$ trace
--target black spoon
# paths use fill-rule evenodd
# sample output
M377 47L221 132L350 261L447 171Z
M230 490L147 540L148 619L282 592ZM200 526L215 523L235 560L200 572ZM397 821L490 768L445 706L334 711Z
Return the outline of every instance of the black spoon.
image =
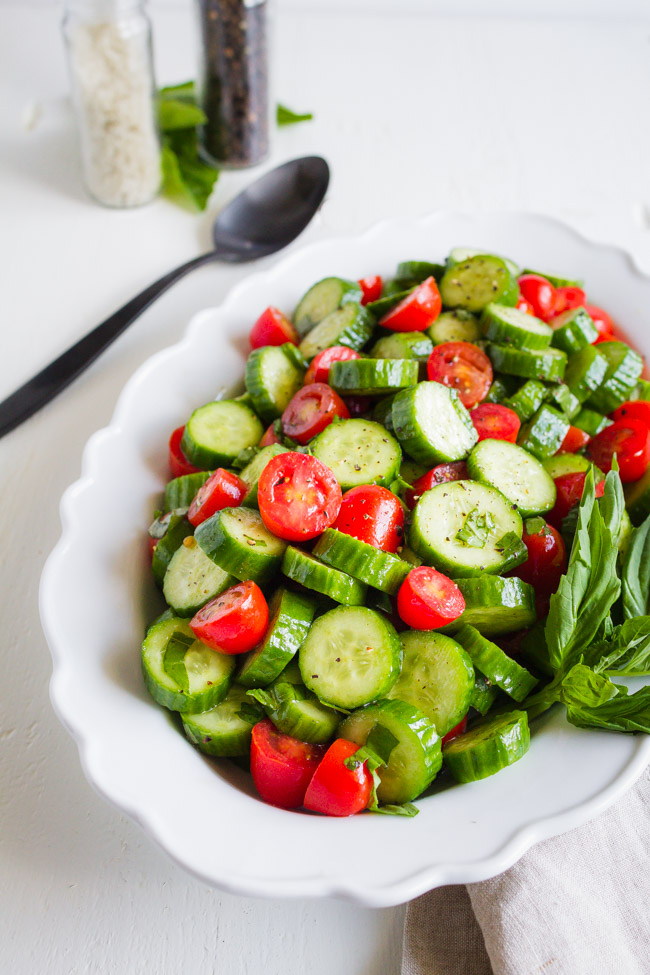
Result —
M267 256L287 246L305 229L323 201L329 182L329 167L323 158L314 156L292 160L267 173L234 198L218 215L213 226L213 250L186 263L159 279L100 324L7 398L0 405L0 438L8 433L50 401L69 384L106 349L155 299L191 270L216 260L232 263L243 263Z

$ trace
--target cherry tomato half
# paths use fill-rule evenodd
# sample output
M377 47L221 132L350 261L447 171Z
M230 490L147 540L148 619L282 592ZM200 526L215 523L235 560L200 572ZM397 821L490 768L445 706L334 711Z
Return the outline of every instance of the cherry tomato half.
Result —
M442 306L442 301L435 278L431 276L414 288L415 289L380 319L379 325L391 330L400 332L423 331L431 325L439 316Z
M342 532L385 551L394 553L403 542L404 532L404 511L398 498L390 490L378 485L363 485L351 489L343 495L339 513L333 527Z
M423 565L412 569L406 577L398 592L397 606L400 617L409 627L419 630L430 630L447 624L458 618L465 609L465 600L460 590L454 581L431 567Z
M555 289L555 305L553 313L553 318L568 310L577 308L584 305L586 299L586 295L583 289L575 286L562 286Z
M239 506L248 491L248 485L233 472L220 468L215 471L199 489L191 503L187 517L191 524L197 526L223 508Z
M525 298L521 294L516 305L517 309L527 314L531 315L535 314L532 304Z
M193 473L197 473L200 470L192 464L186 457L181 448L181 442L185 427L181 426L173 431L169 440L169 468L172 478L178 477Z
M549 280L540 275L534 274L526 274L519 277L518 282L520 290L520 296L526 300L532 309L532 313L545 321L554 315L556 290Z
M273 805L288 809L302 806L307 788L326 750L325 746L305 743L293 737L278 731L270 720L259 721L253 728L251 740L250 767L252 777L258 792L263 800Z
M479 441L486 439L492 439L503 440L515 443L521 426L521 422L517 414L512 410L500 404L490 403L481 403L471 410L470 417L478 435Z
M348 769L343 762L358 751L358 745L345 739L336 739L328 749L316 770L307 788L304 800L305 808L327 815L341 817L353 815L366 808L370 799L372 787L372 777L364 762L353 769Z
M469 474L465 461L441 463L416 480L410 489L405 492L405 502L411 511L421 496L436 485L446 482L469 479Z
M333 362L338 361L347 361L360 358L360 354L356 351L345 346L332 346L322 351L316 355L309 366L304 379L304 384L307 385L314 383L327 383L329 376L329 369Z
M525 521L522 539L528 550L528 559L511 573L533 586L536 592L545 597L556 591L567 566L566 546L559 532L541 518L530 518Z
M261 516L267 528L277 536L289 541L303 541L316 537L335 522L341 506L341 489L332 471L315 457L297 452L290 452L276 456L265 467L259 480L258 491L258 503Z
M444 747L447 743L465 732L468 721L467 714L463 719L446 734L441 740L441 747Z
M556 529L561 530L562 521L572 508L581 501L585 486L586 472L575 472L562 475L554 479L557 494L555 505L551 511L547 513L546 518ZM595 497L602 497L604 490L604 481L595 484Z
M274 423L271 423L267 429L259 442L259 446L263 447L282 442L276 431Z
M313 383L304 386L293 396L282 415L282 429L287 436L304 445L329 425L335 417L350 418L349 410L341 398L331 387L324 383Z
M269 619L268 605L263 594L255 582L245 581L236 584L203 606L190 621L190 626L196 637L208 646L220 652L233 655L246 652L252 649L260 642L266 631Z
M443 343L434 348L428 360L427 371L429 380L438 382L456 390L463 405L470 409L485 398L493 381L493 369L488 356L472 343L460 341Z
M637 400L624 403L615 410L612 416L615 421L620 420L625 420L636 419L641 421L650 429L650 402L642 400Z
M291 322L277 307L269 306L260 316L252 327L249 337L251 348L254 349L265 346L278 346L286 343L299 344L299 335Z
M604 473L611 470L614 453L617 456L621 481L626 484L635 481L642 477L650 464L650 429L641 419L619 419L592 438L587 449L587 455Z
M584 306L586 310L591 317L598 332L598 338L594 341L594 345L604 341L613 341L616 337L614 324L609 314L597 306L586 304Z
M574 453L582 449L589 443L590 437L588 433L574 426L570 426L560 447L557 452L558 454L570 453Z
M364 305L379 299L381 295L383 284L382 277L378 275L374 276L369 276L359 280L359 284L362 290L361 304Z

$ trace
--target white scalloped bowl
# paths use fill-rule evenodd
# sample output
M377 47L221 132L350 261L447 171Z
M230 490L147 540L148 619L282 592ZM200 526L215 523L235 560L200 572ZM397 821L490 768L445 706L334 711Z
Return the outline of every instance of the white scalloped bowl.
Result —
M418 221L386 222L362 235L312 244L239 284L220 307L197 314L180 343L155 355L136 372L121 394L110 426L93 435L84 452L82 478L68 489L61 502L62 537L46 563L41 586L41 618L54 660L51 695L56 711L77 742L85 775L99 792L135 820L177 862L208 883L236 893L274 897L342 896L372 907L398 904L439 885L482 880L509 868L533 843L580 825L610 804L634 782L650 759L650 738L578 730L568 725L560 713L547 714L536 726L527 758L494 777L469 785L447 788L420 801L416 819L364 815L341 820L278 810L257 799L249 777L230 762L209 762L188 744L170 715L148 697L141 678L139 648L144 628L159 606L149 574L144 534L166 478L166 438L196 407L233 387L243 374L249 325L269 303L290 311L309 284L331 273L353 278L376 272L390 275L399 259L439 259L458 244L509 255L522 264L586 278L590 299L610 310L639 348L650 348L642 325L650 302L650 283L622 251L589 242L555 221L535 216L442 214Z

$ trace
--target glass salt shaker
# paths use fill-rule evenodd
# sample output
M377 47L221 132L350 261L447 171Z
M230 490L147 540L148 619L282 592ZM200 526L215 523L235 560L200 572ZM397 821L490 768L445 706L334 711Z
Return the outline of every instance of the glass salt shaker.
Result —
M89 191L98 202L111 207L133 207L147 203L157 195L161 181L160 140L156 121L155 94L150 23L142 0L67 0L62 27L66 45L73 97L79 129L84 180Z
M200 128L201 153L210 163L229 168L252 166L263 161L269 153L269 114L267 20L267 0L196 0L200 39L200 103L207 116L207 123Z

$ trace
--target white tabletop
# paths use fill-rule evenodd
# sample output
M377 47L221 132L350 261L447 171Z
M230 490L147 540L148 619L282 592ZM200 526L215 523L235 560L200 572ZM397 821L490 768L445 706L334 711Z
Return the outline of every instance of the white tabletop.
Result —
M53 714L48 697L50 658L39 624L36 592L43 561L59 535L58 502L63 489L78 476L83 443L111 417L117 395L129 375L151 353L177 339L193 312L216 302L248 271L216 266L197 271L156 303L88 372L47 409L0 442L3 632L0 654L0 939L3 970L18 975L84 973L268 973L272 975L395 975L399 970L402 909L371 911L335 901L288 903L237 898L206 887L169 862L136 825L95 796L82 775L75 746ZM384 2L376 16L351 2L326 11L317 5L280 5L276 19L277 97L297 110L315 112L315 122L278 132L272 162L308 152L322 152L331 163L333 179L326 205L301 242L333 233L359 231L384 216L417 215L437 208L530 210L559 216L595 238L625 245L650 270L650 125L647 114L650 68L649 24L600 16L588 21L440 19L411 3L400 18ZM59 9L4 2L0 7L0 191L1 345L0 398L157 276L205 247L211 216L251 175L223 174L206 216L190 215L161 200L142 210L110 213L89 201L82 190L58 27ZM154 5L156 57L160 83L181 81L194 75L189 8L167 4Z

